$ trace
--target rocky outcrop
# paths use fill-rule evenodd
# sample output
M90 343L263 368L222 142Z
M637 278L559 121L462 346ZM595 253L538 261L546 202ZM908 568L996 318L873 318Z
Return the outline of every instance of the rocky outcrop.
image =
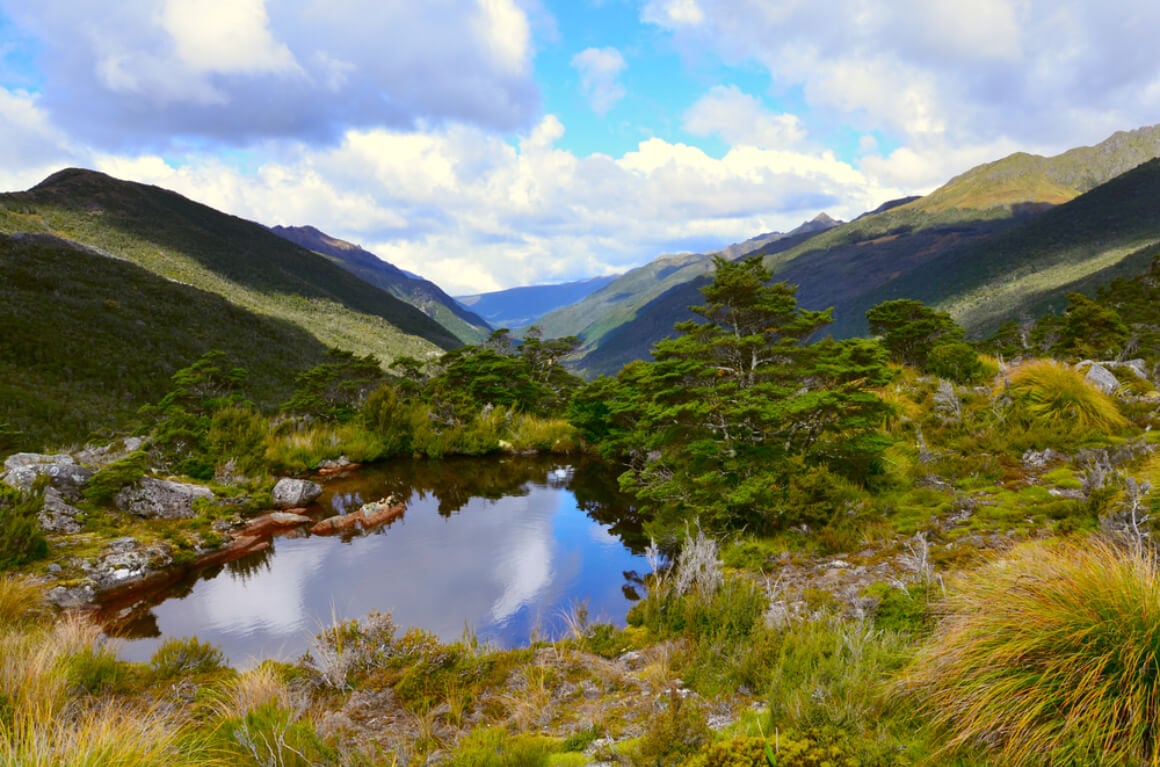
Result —
M53 533L78 533L82 528L81 519L84 513L68 503L57 488L51 486L46 489L41 510L38 515L38 520L42 529L46 532Z
M4 462L5 472L0 477L0 481L27 492L39 477L48 477L50 486L56 489L66 501L73 502L80 500L83 488L92 476L92 471L78 464L72 456L65 454L50 455L31 453L17 453L8 457Z
M405 512L405 505L398 502L393 498L365 503L360 509L349 514L333 516L320 521L310 529L311 534L324 536L347 532L360 528L366 532L390 523L401 517Z
M145 477L136 483L126 487L117 493L114 502L117 508L142 518L151 519L155 518L170 519L190 518L195 516L194 502L199 499L213 499L213 492L204 486Z
M142 448L144 441L141 437L127 437L99 447L87 446L74 454L76 461L82 465L94 468L100 468L119 460Z
M1085 380L1108 395L1114 395L1121 385L1114 374L1100 363L1092 362L1084 362L1080 366L1087 366L1087 371L1085 375Z
M272 491L272 502L275 508L284 509L306 507L321 495L322 487L317 483L309 480L301 479L283 478L278 480Z

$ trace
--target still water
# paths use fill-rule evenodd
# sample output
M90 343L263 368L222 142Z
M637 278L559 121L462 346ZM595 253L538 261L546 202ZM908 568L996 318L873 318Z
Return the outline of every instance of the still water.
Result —
M119 655L128 660L147 661L165 638L196 636L219 647L235 667L244 669L264 658L295 659L305 652L309 638L335 619L360 618L373 611L390 612L400 629L416 626L447 640L460 639L467 630L501 648L525 644L533 637L553 638L565 634L564 612L585 604L590 619L622 623L648 567L643 557L639 524L625 498L619 495L607 467L529 458L387 463L321 482L325 488L316 517L357 510L363 503L391 495L407 499L403 517L371 533L344 538L294 533L274 538L272 549L226 565L191 574L137 599L108 630L119 635Z

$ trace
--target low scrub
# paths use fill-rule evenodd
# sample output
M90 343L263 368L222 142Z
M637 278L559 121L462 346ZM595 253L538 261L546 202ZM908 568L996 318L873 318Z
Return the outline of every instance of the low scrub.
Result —
M1067 764L1160 764L1160 740L1155 723L1160 720L1160 589L1157 560L1149 553L1127 552L1100 542L1069 542L1026 544L960 584L946 604L946 619L899 685L918 699L923 711L946 736L946 752L985 744L995 751L999 762L1008 765Z

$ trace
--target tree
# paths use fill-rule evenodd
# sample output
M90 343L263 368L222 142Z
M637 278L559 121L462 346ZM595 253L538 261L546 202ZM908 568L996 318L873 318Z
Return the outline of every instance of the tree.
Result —
M936 345L963 340L964 332L946 312L934 310L919 301L908 299L897 299L884 302L870 309L866 315L872 333L878 335L894 361L922 369L926 368L928 356Z
M378 359L369 354L361 358L350 351L334 348L327 351L327 361L299 374L296 378L296 389L290 400L283 405L283 410L290 413L332 422L345 422L354 417L366 396L385 380L386 376Z
M629 468L620 482L654 511L654 532L679 535L686 520L698 516L704 525L720 529L781 527L794 522L784 503L787 480L797 464L824 466L852 478L863 479L886 444L876 434L888 407L867 388L884 384L891 375L879 345L865 340L806 343L830 322L830 311L807 311L796 306L795 288L784 283L768 284L771 274L758 257L737 263L716 257L714 282L702 289L707 303L692 310L705 320L677 324L678 337L655 344L652 362L628 366L618 377L615 387L604 381L598 384L609 396L604 413L593 407L592 387L580 397L582 426L590 436L602 434L617 446Z

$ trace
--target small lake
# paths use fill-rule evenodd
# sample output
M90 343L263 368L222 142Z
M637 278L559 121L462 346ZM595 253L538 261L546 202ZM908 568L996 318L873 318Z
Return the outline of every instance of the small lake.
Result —
M272 548L228 564L185 574L150 593L136 595L130 607L118 606L118 618L106 628L118 637L121 658L146 662L165 638L196 636L221 648L233 666L244 670L264 658L296 659L306 651L309 638L337 619L361 618L374 611L390 613L401 631L414 625L450 642L470 633L498 647L520 646L537 637L551 639L566 634L565 612L585 604L590 620L621 624L640 590L640 577L648 572L638 520L607 466L520 457L426 462L402 461L363 468L348 475L320 480L324 488L317 517L359 510L361 504L391 495L407 500L404 516L374 532L344 538L312 536L302 530L273 538Z

